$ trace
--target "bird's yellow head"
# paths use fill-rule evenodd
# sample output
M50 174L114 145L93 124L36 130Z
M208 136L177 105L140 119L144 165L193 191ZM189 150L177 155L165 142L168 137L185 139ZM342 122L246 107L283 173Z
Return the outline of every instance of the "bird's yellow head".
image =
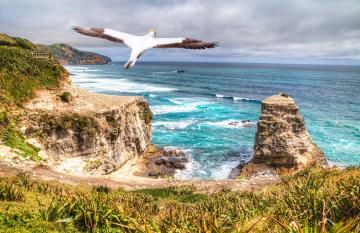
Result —
M150 34L155 37L156 35L156 30L154 29L149 29L149 34Z

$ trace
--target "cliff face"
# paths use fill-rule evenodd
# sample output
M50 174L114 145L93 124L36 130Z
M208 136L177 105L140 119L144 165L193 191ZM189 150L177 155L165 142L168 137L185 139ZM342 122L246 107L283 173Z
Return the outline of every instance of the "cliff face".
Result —
M74 172L89 172L93 174L108 174L118 169L128 160L142 155L150 143L152 138L151 125L151 112L146 101L141 97L125 97L94 94L84 90L68 86L60 91L45 91L39 92L37 97L29 102L26 106L28 113L26 120L22 122L22 130L28 138L32 138L44 149L39 153L48 160L49 164L68 170L74 169ZM68 102L60 100L60 96L62 92L70 93L71 98ZM76 163L76 167L70 167L71 163Z
M111 58L95 53L83 51L76 49L67 44L54 44L52 45L37 45L38 49L43 52L49 53L57 60L62 64L67 65L82 65L103 64L107 64L111 62Z
M312 165L323 165L327 164L324 154L312 141L309 134L306 130L304 120L299 112L299 108L292 98L283 93L266 98L262 101L261 114L258 124L254 147L254 158L242 169L242 173L251 173L262 168L283 168L296 170L297 169Z
M70 172L83 175L92 174L108 174L118 169L128 160L143 155L151 141L151 124L152 114L146 101L141 97L126 97L102 95L71 87L67 71L53 57L58 56L76 60L85 58L96 59L101 56L76 50L67 45L56 45L45 48L56 50L52 57L44 56L40 57L36 55L39 48L26 39L11 37L0 33L0 162L7 161L12 165L16 164L20 166L26 162L33 163L41 162L62 172ZM107 58L102 58L107 63Z

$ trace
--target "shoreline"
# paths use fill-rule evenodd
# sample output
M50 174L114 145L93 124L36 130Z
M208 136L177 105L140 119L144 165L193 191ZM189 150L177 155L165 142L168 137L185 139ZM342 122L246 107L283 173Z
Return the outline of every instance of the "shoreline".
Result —
M268 186L275 185L281 183L281 177L276 175L265 174L253 176L247 178L241 179L206 180L195 179L186 181L182 181L162 178L157 178L143 177L126 174L126 176L122 175L125 171L120 171L121 169L114 173L114 174L102 176L87 176L73 175L61 173L45 166L33 165L29 165L11 166L0 161L0 177L8 177L15 176L19 171L24 172L29 175L32 179L36 179L46 181L54 181L74 185L79 185L84 184L93 186L100 185L104 185L112 189L116 189L120 188L129 191L143 189L166 188L166 187L186 185L194 185L198 193L212 193L222 191L256 191Z

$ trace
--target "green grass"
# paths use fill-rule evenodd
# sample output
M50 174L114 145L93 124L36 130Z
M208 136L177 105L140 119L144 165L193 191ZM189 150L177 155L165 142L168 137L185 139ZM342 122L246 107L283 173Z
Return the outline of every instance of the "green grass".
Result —
M25 198L21 198L16 201L0 201L0 232L7 232L315 232L360 232L360 167L353 167L342 170L334 169L308 169L291 176L284 177L284 183L256 192L221 192L209 195L199 194L193 186L183 186L158 189L149 189L134 191L129 191L110 189L105 186L74 186L32 180L22 173L15 177L7 178L0 178L0 184L5 183L23 194Z
M12 183L0 182L0 200L3 201L23 201L24 199L24 195L23 191L13 184Z
M195 193L196 189L195 186L177 186L175 187L162 188L150 189L144 189L136 191L134 192L140 193L144 193L152 196L155 198L166 199L171 200L175 200L180 202L184 202L193 203L206 199L207 196L203 194L197 193Z
M0 32L0 47L1 45L6 46L10 46L19 47L25 49L34 50L36 46L29 41L25 39L17 37L11 37L5 34L1 34Z
M29 99L34 96L36 90L43 89L51 89L58 88L61 82L67 75L66 70L56 61L52 59L36 59L31 56L31 53L35 47L31 42L21 38L12 38L0 33L0 104L11 104L20 105Z
M71 113L67 114L56 114L58 115L45 114L41 115L38 121L43 123L48 126L45 130L45 134L51 134L52 129L63 130L72 129L77 132L79 132L79 136L83 135L93 138L99 130L99 126L97 122L93 117L85 115L81 115L76 113Z
M24 157L29 157L33 160L37 161L41 161L42 159L38 154L39 148L36 147L31 144L27 143L23 134L18 130L17 130L13 124L8 124L5 128L1 133L0 135L1 139L5 145L15 149L15 152Z

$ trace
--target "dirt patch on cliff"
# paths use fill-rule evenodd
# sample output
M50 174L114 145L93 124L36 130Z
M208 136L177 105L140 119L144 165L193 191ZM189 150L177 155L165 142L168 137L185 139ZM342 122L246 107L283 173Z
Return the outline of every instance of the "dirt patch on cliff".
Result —
M60 90L44 90L38 91L35 98L28 102L25 106L27 109L34 110L60 111L65 112L92 113L96 113L100 114L103 112L110 112L117 109L125 107L131 103L138 100L142 100L144 98L137 96L119 96L99 94L93 93L83 89L66 85ZM61 101L61 97L65 92L70 93L72 98L71 97L71 101Z

